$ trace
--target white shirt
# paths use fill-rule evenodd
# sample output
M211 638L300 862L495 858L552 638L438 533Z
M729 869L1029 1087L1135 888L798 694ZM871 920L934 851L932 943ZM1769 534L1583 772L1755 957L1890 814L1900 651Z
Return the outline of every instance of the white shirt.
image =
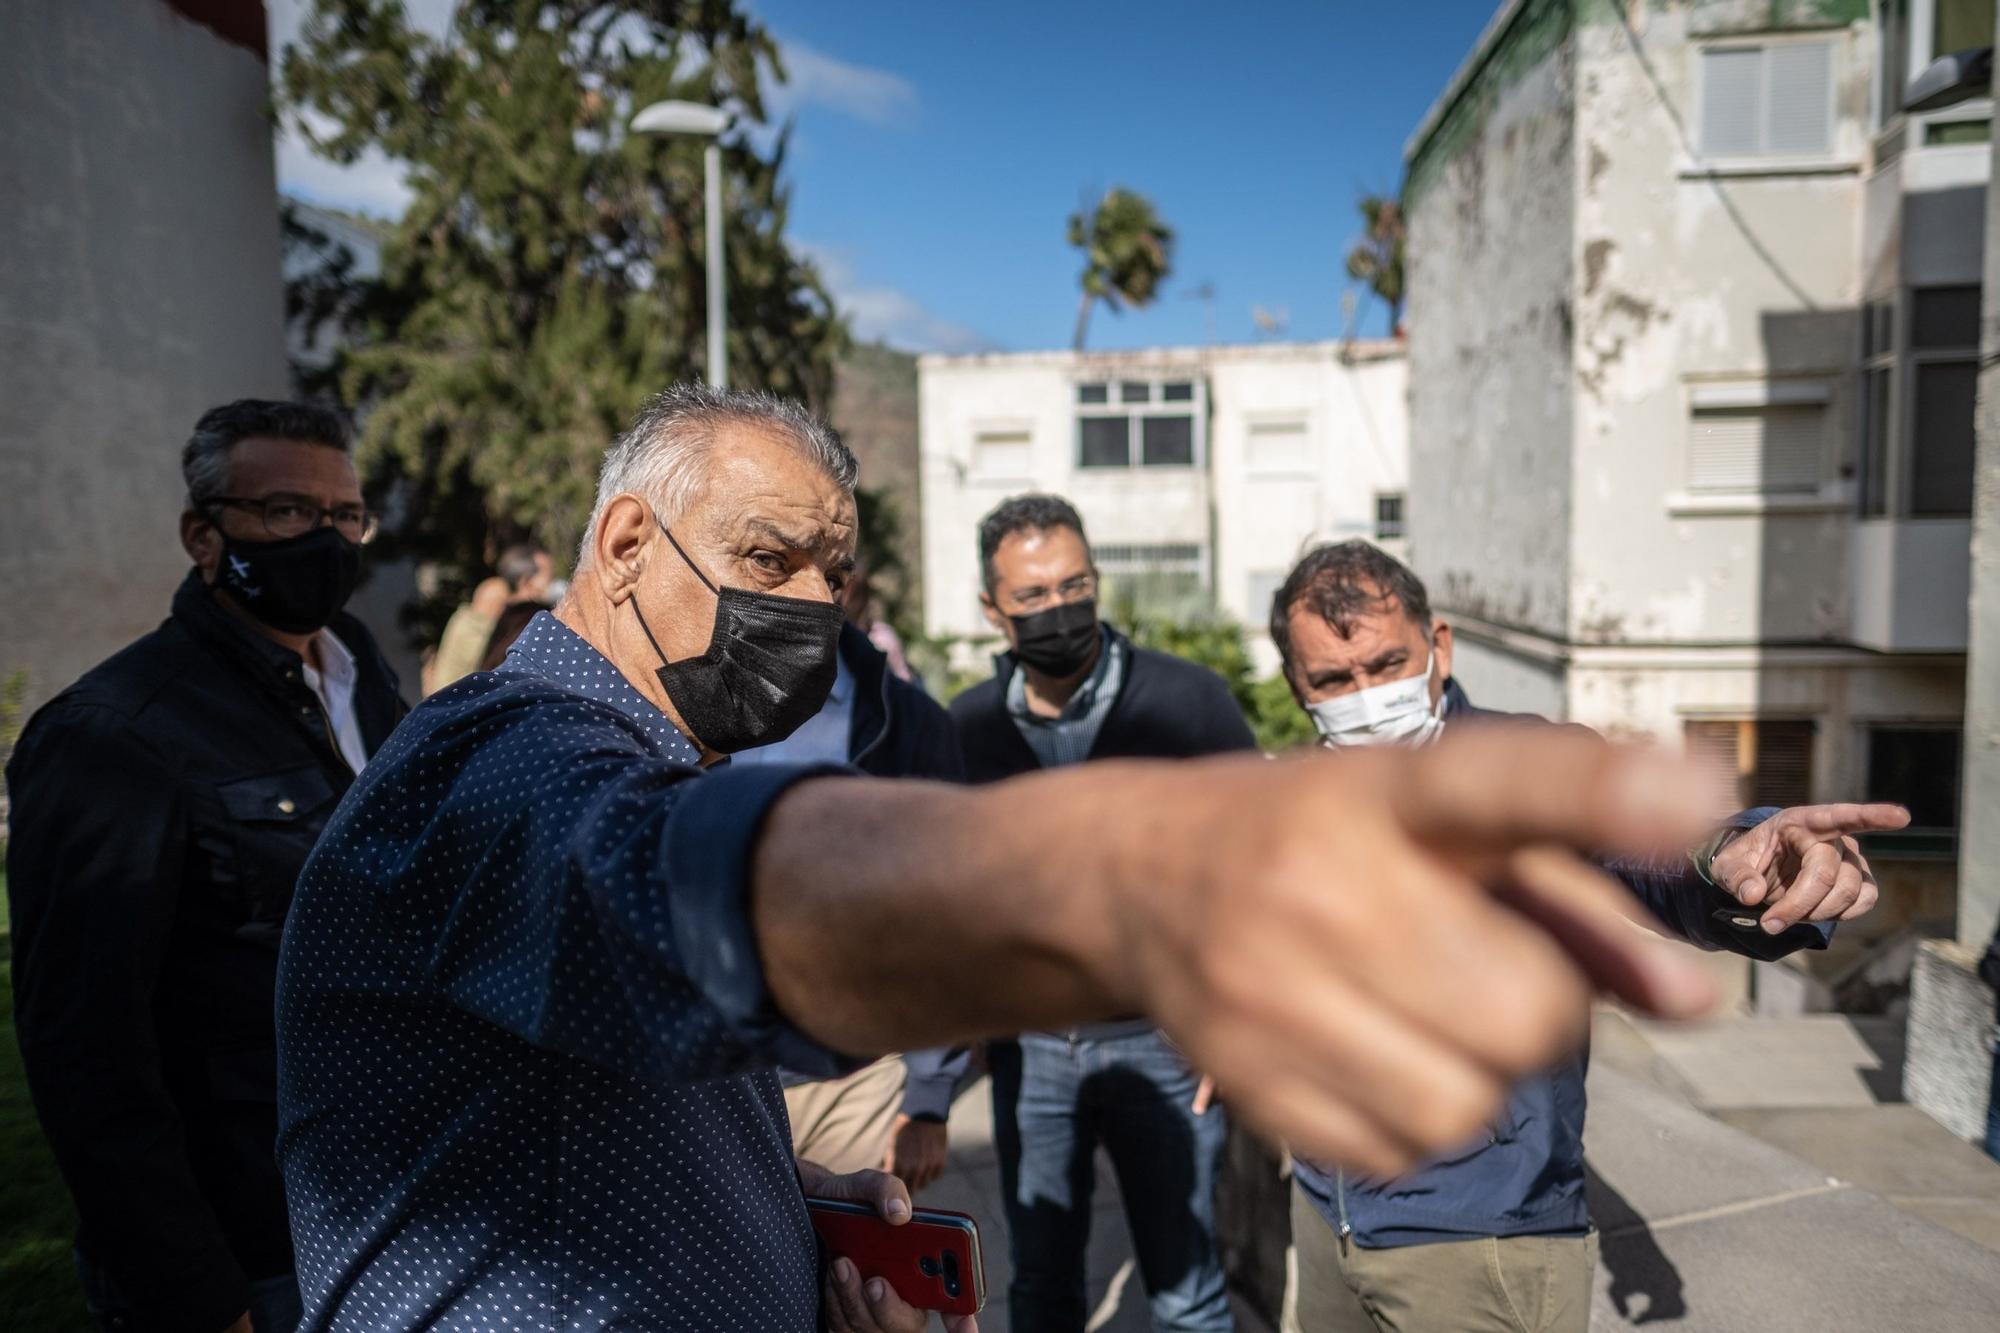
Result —
M351 769L358 774L366 764L368 756L355 713L354 700L357 670L353 655L328 629L320 629L313 642L321 665L317 670L308 660L303 666L304 679L323 704L339 751Z

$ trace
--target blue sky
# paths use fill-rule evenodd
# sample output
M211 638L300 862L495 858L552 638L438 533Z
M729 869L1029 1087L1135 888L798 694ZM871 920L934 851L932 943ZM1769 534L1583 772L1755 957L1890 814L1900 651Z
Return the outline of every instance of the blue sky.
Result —
M1079 255L1064 243L1064 221L1086 195L1120 184L1149 195L1177 234L1173 276L1151 309L1092 315L1090 347L1127 347L1204 341L1205 303L1190 294L1211 283L1216 337L1228 343L1258 337L1257 309L1278 321L1286 338L1333 338L1343 330L1344 252L1358 232L1357 195L1396 187L1403 143L1495 9L1497 0L1412 0L1388 6L1352 0L1237 0L1229 6L1180 0L962 4L880 0L752 0L752 7L786 47L793 83L774 101L794 118L792 238L816 256L857 333L918 351L1067 346L1075 317ZM313 199L388 214L401 202L394 164L376 161L344 172L314 160L300 141L279 142L280 185ZM275 42L295 30L301 0L270 0ZM448 10L448 0L411 0L420 22ZM1361 331L1382 332L1382 314L1369 306Z

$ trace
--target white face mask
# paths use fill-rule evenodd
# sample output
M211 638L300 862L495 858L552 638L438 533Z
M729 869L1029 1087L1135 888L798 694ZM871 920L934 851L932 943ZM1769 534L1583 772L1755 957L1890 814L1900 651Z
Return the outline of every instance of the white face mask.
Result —
M1433 705L1430 696L1430 683L1435 654L1429 656L1423 673L1305 705L1326 747L1342 747L1399 743L1420 745L1435 739L1443 729L1443 698Z

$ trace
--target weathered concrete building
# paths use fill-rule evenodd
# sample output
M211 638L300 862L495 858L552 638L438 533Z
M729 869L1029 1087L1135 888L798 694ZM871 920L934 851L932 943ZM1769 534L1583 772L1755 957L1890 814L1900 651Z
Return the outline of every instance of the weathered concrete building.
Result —
M1900 88L1981 7L1990 41L1991 1L1509 0L1408 144L1412 557L1459 630L1459 674L1477 700L1684 743L1753 803L1891 796L1912 805L1916 826L1873 849L1893 893L1867 931L1851 931L1821 977L1838 983L1864 935L1950 929L1966 636L1973 388L1989 104L1929 117L1902 114Z
M1078 505L1113 599L1129 595L1147 609L1182 617L1219 613L1245 626L1257 670L1274 671L1277 657L1265 629L1272 595L1303 549L1317 541L1364 535L1401 550L1406 433L1404 357L1397 342L1328 342L1085 353L1051 352L922 357L918 363L925 625L930 636L960 640L962 665L977 661L977 646L994 640L978 604L977 524L1002 498L1028 491L1058 492Z
M283 309L262 0L18 0L0 8L0 401L0 676L27 671L31 707L161 620L187 564L175 531L182 496L177 448L202 410L231 398L286 393Z

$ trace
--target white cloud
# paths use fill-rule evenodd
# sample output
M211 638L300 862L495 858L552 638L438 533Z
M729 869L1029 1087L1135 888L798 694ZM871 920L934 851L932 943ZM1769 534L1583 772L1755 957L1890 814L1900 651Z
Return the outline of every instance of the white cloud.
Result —
M780 121L804 106L821 106L877 126L895 127L909 124L919 109L918 91L907 80L889 71L847 63L800 42L780 40L779 46L788 81L768 87L765 93L766 110L772 121Z
M280 126L275 141L278 189L317 204L388 218L400 216L412 195L405 182L406 167L375 149L368 149L356 163L345 167L316 155L297 124L288 121ZM296 41L311 0L267 0L272 77L278 74L285 46ZM414 27L441 36L448 26L455 0L406 0L405 8Z
M801 242L797 248L814 261L840 312L845 316L855 337L863 341L880 341L903 350L917 352L967 353L994 349L995 343L968 326L933 313L905 293L892 287L867 284L860 279L847 251Z

